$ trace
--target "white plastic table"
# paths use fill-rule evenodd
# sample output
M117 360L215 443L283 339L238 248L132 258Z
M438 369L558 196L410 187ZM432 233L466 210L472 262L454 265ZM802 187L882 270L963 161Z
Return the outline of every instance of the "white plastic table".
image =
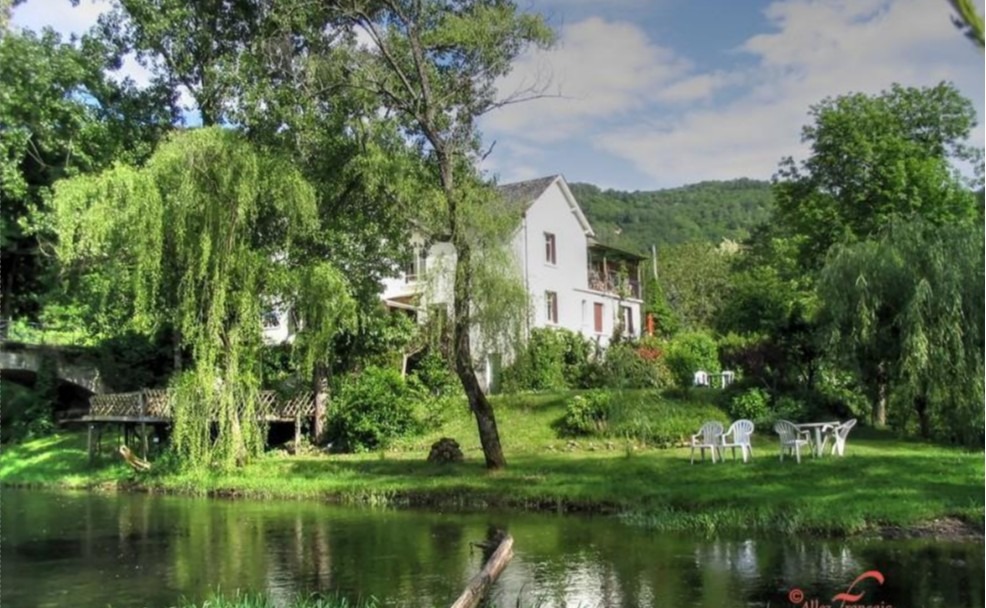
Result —
M814 433L813 449L816 456L821 457L822 455L822 444L821 435L823 430L827 427L831 427L833 428L841 424L839 421L831 421L827 422L802 423L795 425L801 430L808 430Z

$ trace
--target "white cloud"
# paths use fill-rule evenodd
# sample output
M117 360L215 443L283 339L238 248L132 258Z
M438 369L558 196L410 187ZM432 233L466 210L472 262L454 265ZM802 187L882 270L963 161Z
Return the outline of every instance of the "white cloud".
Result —
M931 86L942 80L952 80L963 94L972 100L982 121L984 82L982 56L949 22L948 4L921 0L844 0L840 1L784 0L772 3L765 13L776 31L751 37L740 47L757 61L753 70L744 69L752 85L738 97L709 106L695 108L658 120L644 121L618 129L593 140L600 149L625 159L664 186L705 179L724 179L742 176L765 178L771 175L784 155L803 156L799 130L808 120L808 108L826 97L852 92L878 93L896 82L911 86ZM702 75L697 75L664 91L665 99L678 88L681 96L704 93ZM983 129L979 127L974 135L975 145L983 145ZM708 92L715 89L712 83L722 75L709 74Z
M607 21L595 16L562 28L557 48L529 53L516 62L513 72L497 86L504 98L534 88L543 88L545 93L552 96L502 108L487 117L485 124L489 129L542 140L563 138L593 127L598 121L643 108L655 92L687 70L687 65L669 49L653 44L641 28L633 24Z

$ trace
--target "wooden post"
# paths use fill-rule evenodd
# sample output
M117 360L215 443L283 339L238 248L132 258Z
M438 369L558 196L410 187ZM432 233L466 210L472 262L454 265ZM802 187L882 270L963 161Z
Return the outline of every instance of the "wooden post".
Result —
M148 454L148 441L146 425L147 411L147 400L145 392L142 390L139 395L140 412L141 422L141 428L140 426L142 441L142 458L146 461Z
M301 412L299 407L299 411L295 414L295 439L294 437L295 453L296 455L300 453L301 445L300 447L301 437Z
M513 556L512 550L513 538L509 535L504 535L500 543L484 565L481 571L470 580L466 588L456 601L452 604L450 608L475 608L480 602L490 587L496 580Z
M87 450L90 464L92 464L94 460L94 424L90 423L88 426L87 439Z

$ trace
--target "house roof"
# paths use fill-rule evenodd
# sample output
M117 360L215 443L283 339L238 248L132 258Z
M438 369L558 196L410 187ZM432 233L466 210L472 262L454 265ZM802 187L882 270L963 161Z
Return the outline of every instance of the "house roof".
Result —
M497 186L497 190L511 206L515 206L525 211L550 187L557 181L569 206L587 236L594 236L594 231L582 211L563 176L558 174L534 179Z
M525 210L560 176L558 174L534 179L506 184L497 186L497 189L501 196L510 204L515 204Z

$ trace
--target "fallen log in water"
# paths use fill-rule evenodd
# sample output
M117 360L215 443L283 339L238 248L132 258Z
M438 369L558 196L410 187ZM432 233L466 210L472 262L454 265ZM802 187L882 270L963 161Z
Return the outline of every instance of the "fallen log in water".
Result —
M512 548L513 540L509 534L501 534L499 544L486 561L481 571L470 580L463 592L451 606L451 608L475 608L513 556Z

